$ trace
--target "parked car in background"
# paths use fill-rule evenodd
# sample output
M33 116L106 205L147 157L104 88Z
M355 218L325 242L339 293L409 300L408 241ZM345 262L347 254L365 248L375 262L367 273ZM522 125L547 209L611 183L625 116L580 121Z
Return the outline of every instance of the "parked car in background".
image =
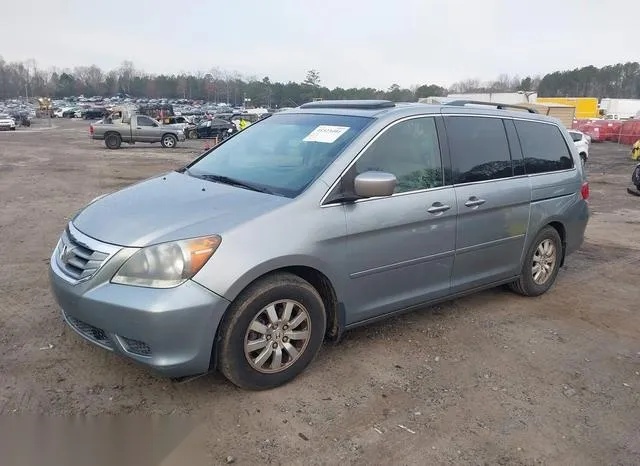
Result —
M578 151L578 153L583 164L586 164L589 156L589 148L591 140L590 136L589 136L582 132L574 129L567 130Z
M161 124L165 127L173 128L181 130L185 135L185 137L189 138L189 130L197 128L191 119L185 116L180 115L178 116L168 116L161 119Z
M89 108L84 110L82 117L86 120L101 119L108 115L110 113L103 107L95 107Z
M15 130L16 128L16 123L14 119L14 118L7 114L0 114L0 130Z
M397 104L387 101L322 101L260 120L177 171L166 173L96 199L72 217L53 252L49 265L53 292L69 326L86 339L174 378L202 373L217 367L233 384L250 389L268 389L289 382L312 362L325 337L338 338L345 330L406 311L504 284L523 296L540 296L552 287L567 256L581 247L588 218L589 187L572 138L556 120L538 114L441 105Z
M121 147L122 142L133 144L140 142L151 143L160 142L163 148L176 148L178 141L185 141L185 136L183 131L177 128L165 127L146 115L127 115L123 118L114 120L113 118L107 117L100 121L90 126L90 135L92 139L105 141L105 145L110 149L117 149Z
M209 120L203 120L194 128L189 128L187 131L187 138L198 138L202 139L207 138L212 138L225 139L238 131L237 127L231 122L221 118L213 118Z

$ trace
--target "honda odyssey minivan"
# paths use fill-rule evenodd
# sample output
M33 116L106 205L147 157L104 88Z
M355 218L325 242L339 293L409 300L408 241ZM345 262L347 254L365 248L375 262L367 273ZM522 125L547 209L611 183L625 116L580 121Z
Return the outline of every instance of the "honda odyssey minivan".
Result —
M558 121L527 111L454 103L446 105L396 104L386 101L320 101L272 115L248 127L180 169L138 183L92 201L70 220L49 261L52 288L68 325L90 342L135 360L168 377L184 377L218 369L234 384L248 389L265 389L289 382L311 363L325 338L337 339L347 329L395 314L506 283L523 296L539 296L552 286L567 256L581 246L588 219L588 185L573 141Z

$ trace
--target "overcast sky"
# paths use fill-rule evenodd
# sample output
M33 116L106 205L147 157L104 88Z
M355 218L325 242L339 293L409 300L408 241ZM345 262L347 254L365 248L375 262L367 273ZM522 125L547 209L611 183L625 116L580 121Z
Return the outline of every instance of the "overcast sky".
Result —
M325 86L388 88L393 82L403 86L432 83L446 86L466 78L493 79L502 73L532 75L593 64L597 66L640 59L640 0L536 0L234 0L1 0L0 28L3 38L0 54L7 61L35 59L39 65L63 68L95 64L106 70L116 67L124 60L132 60L137 68L156 74L200 70L205 72L214 67L260 78L268 75L272 81L303 80L307 69L316 68Z

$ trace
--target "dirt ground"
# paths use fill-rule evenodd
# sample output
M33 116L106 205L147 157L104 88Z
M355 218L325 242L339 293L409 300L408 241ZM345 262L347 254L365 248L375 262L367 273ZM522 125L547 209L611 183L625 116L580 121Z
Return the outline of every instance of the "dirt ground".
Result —
M592 216L582 250L569 257L555 287L543 297L527 299L496 289L348 332L341 344L326 344L316 361L300 377L285 387L258 393L239 390L215 374L180 383L155 376L127 360L89 344L65 326L48 288L47 267L50 254L69 217L94 197L182 165L203 150L203 141L190 141L171 151L155 145L138 145L109 152L102 143L88 140L87 122L54 120L52 130L38 124L29 129L0 133L0 414L96 415L115 414L190 416L199 424L164 464L225 464L229 455L236 464L391 464L640 465L640 199L626 194L633 166L628 148L608 143L594 144L589 162Z

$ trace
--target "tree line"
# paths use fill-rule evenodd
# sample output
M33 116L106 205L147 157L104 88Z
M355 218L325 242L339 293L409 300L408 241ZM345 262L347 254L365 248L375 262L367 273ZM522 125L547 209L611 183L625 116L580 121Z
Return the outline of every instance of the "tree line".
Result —
M433 84L416 85L406 88L394 83L385 90L367 87L357 88L336 87L332 89L322 85L318 70L309 70L303 82L272 82L268 76L260 78L214 68L207 72L152 75L136 68L131 61L125 61L117 68L105 72L97 66L80 66L70 69L40 68L35 60L20 62L5 62L0 56L0 99L43 96L58 98L82 95L89 96L112 96L118 94L126 94L135 97L158 98L170 98L224 102L237 106L245 102L257 106L279 107L296 106L314 99L386 99L394 101L416 101L419 97L444 96L450 93L487 92L538 91L540 96L640 97L640 63L617 64L600 68L590 66L575 70L554 72L541 77L537 76L521 78L504 74L489 83L473 79L458 82L447 88Z

